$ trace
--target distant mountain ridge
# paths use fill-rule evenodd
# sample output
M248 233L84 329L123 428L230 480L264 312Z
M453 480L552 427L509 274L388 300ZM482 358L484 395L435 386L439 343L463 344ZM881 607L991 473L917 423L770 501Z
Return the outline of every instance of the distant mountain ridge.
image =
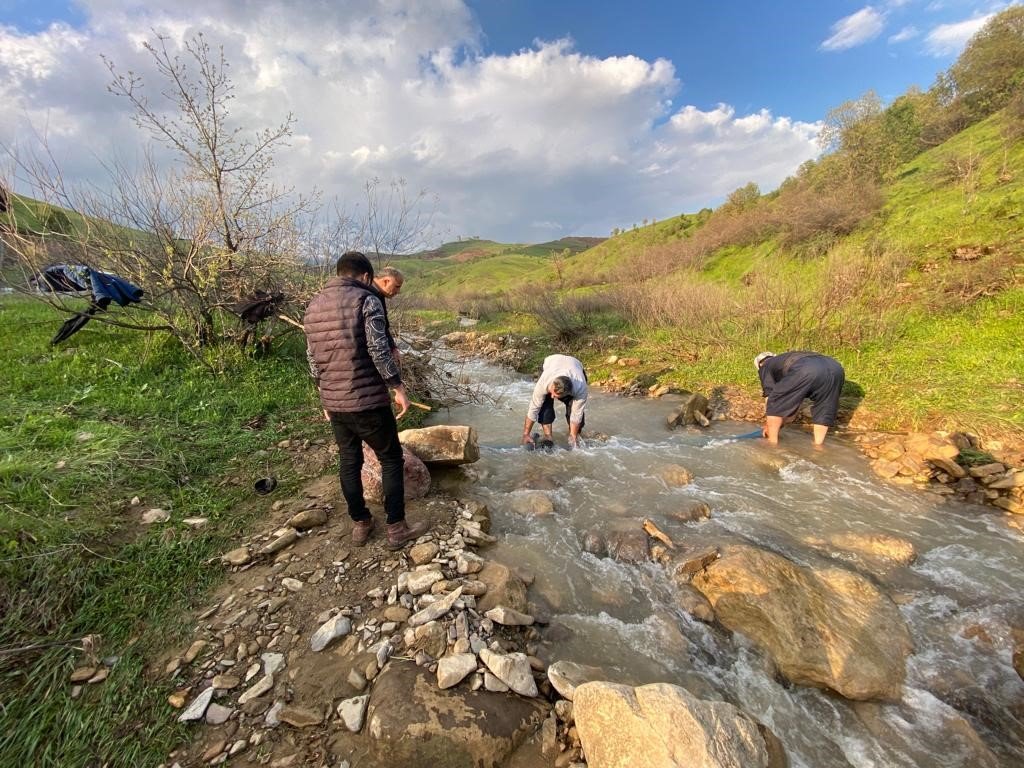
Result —
M403 258L415 258L432 259L455 257L457 261L467 261L473 258L506 254L520 254L532 256L545 256L566 251L573 255L598 245L608 239L601 237L570 236L537 244L505 243L479 238L467 238L445 243L435 248L408 255Z

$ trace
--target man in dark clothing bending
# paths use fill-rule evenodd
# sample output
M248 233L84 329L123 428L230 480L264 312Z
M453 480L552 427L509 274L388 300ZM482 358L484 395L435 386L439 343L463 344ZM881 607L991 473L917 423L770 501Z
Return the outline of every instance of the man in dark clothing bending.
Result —
M393 389L401 418L410 405L387 335L385 313L380 297L372 288L373 268L366 256L357 252L347 252L337 262L337 274L309 304L304 319L310 370L317 384L325 416L331 423L339 450L339 471L341 487L353 523L352 542L356 547L365 544L374 528L374 521L365 503L361 474L363 459L362 443L366 442L380 460L387 521L387 545L389 549L399 549L425 532L427 525L409 526L405 520L403 451L398 436L396 417L392 410L389 389Z
M823 445L829 427L835 426L840 395L845 379L844 369L836 359L817 353L804 351L792 351L777 355L763 351L754 360L763 389L763 396L767 398L765 423L762 434L772 443L777 443L779 434L784 422L794 417L805 398L811 399L814 445Z

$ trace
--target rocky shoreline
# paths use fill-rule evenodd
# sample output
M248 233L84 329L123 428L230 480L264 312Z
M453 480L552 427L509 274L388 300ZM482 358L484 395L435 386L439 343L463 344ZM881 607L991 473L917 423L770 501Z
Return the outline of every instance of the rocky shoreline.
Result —
M375 538L363 549L348 546L352 526L340 509L335 476L327 475L312 482L296 497L272 502L267 527L221 557L229 575L214 604L198 613L191 643L152 663L151 674L176 686L168 701L178 721L196 727L195 739L168 756L165 768L224 764L251 766L389 766L394 764L445 766L622 766L645 756L654 764L672 765L704 753L710 766L785 766L781 743L765 726L728 703L702 701L681 687L665 684L634 687L606 681L604 671L557 658L557 631L548 637L545 610L528 598L534 576L479 554L494 542L487 507L478 501L435 493L408 502L409 516L429 520L433 529L404 551L391 553ZM402 441L433 466L476 459L475 434L465 427L409 430ZM718 556L694 560L683 551L667 558L665 546L638 527L633 533L635 562L658 560L671 570L694 575ZM676 735L670 741L654 737L668 727ZM612 553L624 558L628 547Z

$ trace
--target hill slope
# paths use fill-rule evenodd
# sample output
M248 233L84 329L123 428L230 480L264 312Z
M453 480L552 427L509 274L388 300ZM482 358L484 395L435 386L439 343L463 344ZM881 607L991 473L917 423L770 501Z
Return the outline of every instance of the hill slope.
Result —
M734 385L758 395L749 360L761 349L811 348L837 356L864 393L858 400L859 423L895 428L928 424L1024 433L1024 357L1019 354L1024 314L1024 141L1008 139L1007 115L1000 113L958 134L900 167L891 182L882 186L878 209L845 234L827 232L793 243L785 228L772 227L784 198L778 193L763 195L736 216L723 210L686 214L625 233L555 263L522 261L453 265L443 273L423 274L423 284L410 283L410 295L425 287L435 307L455 305L467 285L475 285L474 308L494 327L547 333L550 346L587 358L596 378L627 374L601 362L609 351L641 359L642 364L627 375L658 374L654 379L694 388ZM539 286L561 288L558 315L533 305L508 300ZM612 328L634 340L613 349L592 343Z

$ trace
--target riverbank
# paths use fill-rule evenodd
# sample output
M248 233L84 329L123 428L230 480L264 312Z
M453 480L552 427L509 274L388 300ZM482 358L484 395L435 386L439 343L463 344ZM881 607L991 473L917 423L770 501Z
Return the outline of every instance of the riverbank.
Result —
M859 384L846 387L840 402L840 425L832 434L852 439L872 462L872 469L885 481L958 498L967 503L989 505L1009 514L1014 526L1024 526L1024 432L1000 430L994 433L1000 437L980 435L965 429L937 429L924 432L907 423L899 431L881 430L876 425L888 420L863 408L864 392ZM716 383L704 387L686 379L685 369L668 365L651 370L649 360L616 354L603 355L609 349L622 349L628 341L610 336L604 340L606 348L595 348L595 340L584 345L582 359L588 370L592 385L606 392L631 397L660 398L667 394L696 392L707 398L706 416L711 420L745 421L760 425L764 417L763 399L749 387ZM537 368L549 348L537 337L462 329L442 335L443 341L457 350L523 371ZM810 425L810 411L805 403L792 429ZM962 415L950 419L947 428L957 424Z
M327 504L305 494L308 483L329 473L330 450L298 345L266 360L240 359L229 377L212 377L173 348L135 334L83 331L74 348L47 348L54 317L44 307L6 302L0 306L14 342L3 350L4 385L15 403L4 415L2 484L4 639L4 707L0 714L0 763L29 761L39 765L85 765L100 760L112 765L157 764L195 738L195 726L179 722L167 698L194 680L168 676L168 644L183 658L195 635L195 617L213 605L208 596L225 577L219 557L281 522L287 508L272 509L276 500L301 498L303 504ZM495 343L512 365L528 366L544 354L527 345ZM344 541L343 521L299 543L322 541L324 550L310 564ZM319 614L298 612L294 621L268 631L268 641L286 625L307 633ZM271 497L253 496L253 480L271 473L279 480ZM460 503L455 496L437 521L451 525ZM201 663L229 660L219 628L220 657L203 658ZM238 741L223 732L226 746L211 759L227 755ZM558 720L558 734L569 739L565 721ZM307 584L306 565L298 564L299 580ZM320 609L353 607L334 601ZM259 747L246 741L254 756L263 757ZM382 573L388 561L379 559L374 572ZM286 576L271 572L278 588Z

